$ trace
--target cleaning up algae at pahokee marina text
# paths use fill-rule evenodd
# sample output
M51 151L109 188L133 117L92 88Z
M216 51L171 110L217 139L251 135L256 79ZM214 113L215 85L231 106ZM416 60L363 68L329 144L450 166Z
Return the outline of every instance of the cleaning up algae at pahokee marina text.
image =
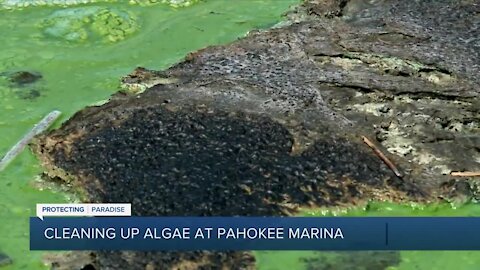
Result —
M400 216L479 216L480 184L480 78L479 1L323 0L155 1L22 1L0 1L0 25L2 29L2 49L0 53L0 131L6 135L0 142L0 149L6 153L43 117L55 109L63 114L51 130L36 137L30 144L32 152L23 150L0 174L0 269L389 269L477 269L480 264L479 252L223 252L54 252L44 253L28 251L28 217L33 216L36 203L67 202L132 202L132 214L140 216L287 216L295 215Z

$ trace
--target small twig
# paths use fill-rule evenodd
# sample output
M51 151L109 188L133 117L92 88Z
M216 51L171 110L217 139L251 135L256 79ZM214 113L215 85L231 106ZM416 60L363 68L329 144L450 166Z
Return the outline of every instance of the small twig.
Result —
M366 143L374 152L394 173L397 177L401 178L404 176L403 175L393 163L392 161L385 156L377 146L366 137L364 136L362 136L364 143Z
M457 172L451 172L450 174L451 176L464 177L480 177L480 171L475 172L473 171Z
M31 129L21 140L14 145L0 161L0 171L3 171L6 167L17 155L21 153L21 152L31 140L35 136L46 130L56 119L60 116L61 112L55 110L50 113L46 116Z

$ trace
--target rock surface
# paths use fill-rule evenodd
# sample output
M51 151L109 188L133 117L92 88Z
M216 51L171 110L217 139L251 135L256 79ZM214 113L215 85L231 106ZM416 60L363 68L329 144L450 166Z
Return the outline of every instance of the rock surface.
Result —
M480 4L476 1L353 1L310 0L289 14L289 23L267 31L256 31L230 45L210 47L188 55L184 61L165 71L151 71L139 68L122 80L127 91L114 95L109 103L80 111L59 129L39 137L33 147L52 177L58 177L83 190L86 201L103 202L131 201L135 215L292 215L298 207L350 205L371 199L399 201L428 201L458 193L475 195L474 185L457 184L448 174L451 170L480 170L480 79L478 75L480 68ZM167 253L97 252L91 265L101 269L115 269L120 265L129 269L249 269L254 267L254 259L247 253L198 252ZM376 138L378 146L400 169L405 177L399 178L362 142L361 136ZM452 192L451 186L462 192Z

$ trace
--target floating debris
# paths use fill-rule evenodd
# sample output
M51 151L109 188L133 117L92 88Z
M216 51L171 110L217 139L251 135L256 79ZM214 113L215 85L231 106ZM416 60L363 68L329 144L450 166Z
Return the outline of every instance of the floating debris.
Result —
M0 171L3 171L10 162L23 150L33 137L43 132L60 116L61 112L56 110L50 113L46 116L29 131L21 140L10 149L0 162Z

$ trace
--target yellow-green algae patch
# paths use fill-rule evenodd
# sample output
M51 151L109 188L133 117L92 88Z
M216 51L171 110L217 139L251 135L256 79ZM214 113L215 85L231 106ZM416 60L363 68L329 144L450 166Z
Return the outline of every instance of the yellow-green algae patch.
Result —
M0 0L0 9L8 9L12 10L25 8L28 7L54 6L58 7L61 6L65 7L85 4L100 3L120 3L128 1L114 0ZM127 2L131 4L136 4L144 6L149 5L160 3L166 4L172 7L186 7L192 5L200 0L131 0Z
M80 42L98 40L105 42L116 42L124 39L139 29L138 19L130 12L113 8L106 8L95 6L83 7L62 10L58 10L54 12L40 23L40 25L46 38L52 37L74 42Z

